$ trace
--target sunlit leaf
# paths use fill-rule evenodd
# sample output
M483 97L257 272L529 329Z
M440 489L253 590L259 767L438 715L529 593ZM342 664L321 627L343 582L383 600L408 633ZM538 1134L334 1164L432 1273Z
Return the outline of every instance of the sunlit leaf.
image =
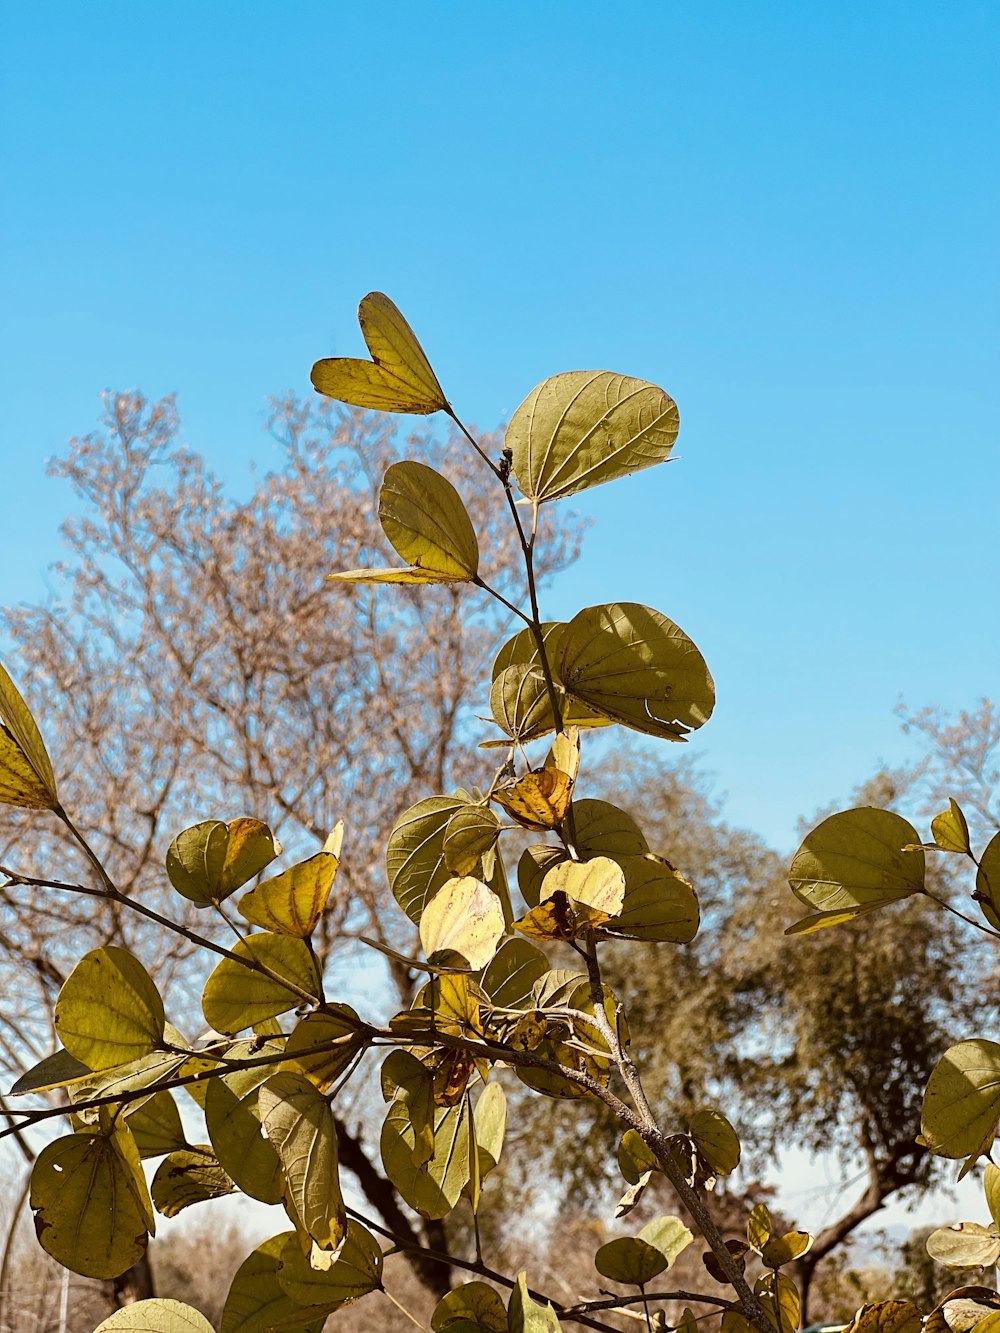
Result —
M799 1326L799 1317L801 1301L797 1286L785 1273L767 1272L758 1279L754 1286L754 1291L779 1333L795 1333Z
M677 741L709 720L715 701L714 683L699 649L677 625L656 611L635 603L614 603L584 609L566 626L558 671L568 693L610 720L647 735Z
M52 765L34 718L6 670L0 664L0 803L26 808L56 810L59 804Z
M497 945L504 932L504 919L500 900L494 892L475 878L463 877L447 881L426 904L419 925L421 946L429 961L468 967L477 970L486 966L495 954Z
M791 890L800 901L821 912L839 912L886 905L922 891L924 880L924 852L918 848L902 850L918 842L916 831L905 819L886 809L863 807L832 815L810 832L793 858L788 874Z
M492 683L490 691L490 711L498 726L513 740L523 743L552 731L555 727L547 684L540 668L534 664L518 664L504 669Z
M621 911L625 896L625 876L619 864L606 857L596 857L588 861L562 861L549 870L542 881L540 896L541 905L558 893L562 893L574 903L591 908L609 918Z
M206 1021L217 1032L234 1034L268 1018L287 1012L302 1003L301 990L312 996L318 995L319 980L314 959L304 941L290 936L260 932L237 942L232 951L236 958L223 958L207 980L202 999L202 1008ZM298 988L294 991L271 975L252 970L236 959L252 959Z
M93 1070L110 1068L138 1058L155 1050L163 1040L165 1019L162 1001L154 983L137 959L119 946L107 946L88 952L77 964L61 988L55 1009L56 1029L67 1051Z
M677 405L663 390L645 381L604 371L572 371L552 376L537 386L515 412L506 431L505 443L512 455L512 471L524 496L540 501L558 498L659 463L668 457L680 429Z
M402 815L393 828L387 847L386 862L390 887L399 906L414 923L418 924L426 903L453 876L445 861L444 840L448 824L453 814L468 803L456 797L434 796L419 801Z
M953 1268L995 1267L1000 1257L1000 1231L995 1224L989 1228L975 1223L967 1222L936 1229L929 1236L926 1243L927 1253L937 1262Z
M94 1333L214 1333L212 1326L202 1314L191 1306L172 1299L154 1298L134 1302L117 1310L99 1325Z
M663 859L648 853L644 856L618 856L617 861L625 876L624 900L620 912L605 924L605 931L626 938L659 942L688 943L696 936L700 921L700 913L697 898L691 885Z
M530 1296L525 1273L521 1272L518 1276L516 1286L511 1295L508 1307L508 1321L509 1333L561 1333L561 1326L550 1303L541 1306Z
M760 1253L772 1234L772 1221L770 1213L765 1204L759 1203L753 1207L749 1217L746 1232L749 1244Z
M975 895L990 923L996 929L1000 928L1000 833L997 833L987 845L982 854L977 871Z
M936 845L943 850L967 855L971 853L970 837L967 821L959 805L953 798L949 798L949 805L947 809L934 816L931 822L931 829Z
M142 1158L156 1157L186 1147L186 1141L178 1108L172 1094L166 1090L162 1090L133 1110L126 1107L124 1113L140 1154Z
M800 1231L792 1231L771 1239L762 1248L762 1261L768 1268L777 1268L794 1261L809 1250L813 1239L808 1233Z
M326 358L315 363L310 373L317 392L354 406L398 413L429 414L448 407L440 385L414 333L394 303L381 292L371 292L361 300L358 312L359 323L372 361L349 358Z
M583 860L595 856L609 856L615 858L626 856L643 856L650 850L642 830L630 814L607 801L589 798L573 800L575 845L579 854Z
M560 827L566 815L576 777L579 760L579 739L575 727L571 734L561 733L555 740L556 755L541 768L535 770L512 782L494 789L491 798L521 825L534 830L548 830Z
M966 1158L973 1154L979 1155L987 1150L1000 1118L1000 1045L984 1039L974 1039L959 1043L948 1050L932 1072L925 1091L922 1112L922 1134L931 1152L948 1158Z
M305 1231L321 1250L336 1250L346 1233L347 1219L339 1182L337 1133L333 1115L325 1098L307 1078L290 1072L281 1072L270 1077L260 1087L258 1101L260 1119L266 1135L278 1154L286 1184L286 1195Z
M183 896L203 907L222 900L262 871L282 850L265 823L249 817L242 817L225 824L219 821L206 821L185 830L174 838L167 852L166 869L172 885Z
M605 1277L615 1282L639 1286L644 1285L668 1267L667 1257L654 1246L635 1237L621 1237L605 1244L598 1249L595 1256L595 1267Z
M302 938L311 934L324 910L337 872L338 858L330 853L319 852L305 861L258 885L240 899L238 908L245 919L274 933Z
M32 1170L30 1201L41 1246L65 1267L84 1276L107 1279L120 1275L140 1258L147 1248L149 1224L148 1196L136 1153L134 1164L123 1154L121 1136L77 1133L50 1142L39 1155Z
M506 1097L502 1085L492 1080L484 1088L475 1105L473 1116L473 1129L478 1150L480 1174L483 1180L499 1163L506 1133L507 1115Z
M268 1333L287 1319L296 1320L309 1315L303 1303L293 1299L278 1282L279 1262L287 1246L293 1246L300 1257L302 1253L295 1232L284 1232L260 1244L239 1268L231 1284L222 1314L220 1333ZM314 1322L300 1324L303 1333L320 1333L326 1321L328 1308L320 1303Z
M159 1164L151 1183L151 1195L154 1206L163 1215L173 1217L189 1206L233 1193L236 1186L207 1145L196 1145L190 1149L186 1148L172 1152Z
M681 1220L674 1216L661 1216L646 1224L638 1233L638 1238L659 1250L667 1260L668 1267L672 1266L681 1253L693 1242L693 1234Z
M995 1226L1000 1230L1000 1169L991 1162L986 1164L983 1181L986 1202Z
M658 1168L658 1160L637 1131L630 1129L625 1131L619 1145L617 1157L619 1168L627 1182L635 1185L644 1174Z
M473 580L478 572L479 550L475 531L463 502L452 484L434 469L422 463L407 460L392 464L386 471L380 492L379 518L387 538L395 550L408 565L441 574L451 579Z

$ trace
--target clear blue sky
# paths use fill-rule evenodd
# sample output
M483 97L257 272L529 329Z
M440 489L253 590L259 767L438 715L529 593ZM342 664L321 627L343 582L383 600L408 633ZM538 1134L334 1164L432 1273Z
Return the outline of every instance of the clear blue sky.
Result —
M39 598L68 495L44 473L46 459L95 423L103 387L178 392L186 439L242 490L250 460L267 467L273 448L260 429L266 395L307 385L317 355L360 352L355 303L370 288L387 290L413 322L454 402L468 418L491 427L545 374L578 367L610 368L661 382L681 404L680 462L591 494L581 506L595 519L587 555L550 597L551 613L614 597L646 601L676 619L700 644L718 680L719 710L693 746L728 792L731 817L791 846L796 819L908 751L891 711L897 698L961 707L998 690L998 256L1000 7L993 1L801 4L801 0L450 3L57 3L8 6L0 60L3 559L0 600Z

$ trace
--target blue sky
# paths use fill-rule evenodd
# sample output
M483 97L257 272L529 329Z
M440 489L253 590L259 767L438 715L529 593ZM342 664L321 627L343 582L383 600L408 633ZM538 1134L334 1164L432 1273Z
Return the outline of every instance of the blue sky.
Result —
M246 3L12 5L0 63L2 431L5 558L0 564L0 600L39 598L69 498L44 461L96 422L103 387L178 393L186 440L242 490L251 461L266 468L274 453L260 426L268 394L308 386L308 367L319 355L360 353L355 304L372 287L389 292L413 322L453 402L467 418L492 427L546 374L579 367L614 369L660 382L681 404L680 461L580 499L594 523L586 555L549 596L550 614L613 598L645 601L679 621L704 651L719 684L718 713L693 746L728 794L730 816L789 848L798 817L845 794L878 764L910 754L892 711L897 698L961 708L997 691L998 340L998 7L993 3L622 3Z

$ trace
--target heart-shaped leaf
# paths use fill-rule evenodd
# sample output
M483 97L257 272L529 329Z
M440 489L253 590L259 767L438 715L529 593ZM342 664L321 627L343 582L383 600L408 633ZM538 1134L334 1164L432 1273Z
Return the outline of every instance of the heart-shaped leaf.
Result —
M60 991L55 1010L56 1029L67 1051L93 1070L110 1069L150 1054L160 1046L164 1035L164 1012L162 1000L152 979L136 958L119 946L107 946L89 952L78 962Z
M368 361L351 358L327 358L314 363L310 379L317 391L334 399L359 407L400 413L429 414L449 407L443 391L414 333L394 303L383 293L372 291L361 300L358 313L359 323L372 360Z
M679 432L679 414L675 403L661 388L642 380L605 371L574 371L551 376L536 387L514 413L506 432L505 445L511 452L513 473L524 495L539 502L559 498L659 463L667 458Z
M922 1112L922 1135L932 1153L949 1158L964 1158L986 1152L995 1132L1000 1114L1000 1044L983 1039L971 1039L951 1047L933 1070L925 1091Z
M929 1256L939 1263L953 1268L995 1267L1000 1256L1000 1231L996 1226L986 1227L976 1223L967 1222L936 1229L927 1239L926 1246Z
M916 844L919 838L910 823L892 811L864 806L830 816L809 833L794 857L787 876L794 895L802 902L820 912L857 913L898 901L922 890L924 881L924 853Z
M234 1034L297 1007L303 1000L303 992L314 997L318 995L319 979L314 958L303 940L289 936L262 932L237 942L232 952L236 956L223 959L208 978L202 998L202 1008L206 1021L217 1032ZM268 969L267 973L249 968L240 959L251 960ZM292 983L296 990L282 984L281 977Z
M265 824L253 818L243 817L226 824L219 821L205 821L186 830L175 837L167 852L166 869L172 885L183 896L201 906L208 906L223 899L261 872L282 850Z
M232 1281L222 1313L220 1333L267 1333L281 1326L298 1328L299 1333L321 1333L330 1309L324 1304L297 1300L279 1283L279 1266L285 1255L294 1252L307 1269L308 1264L295 1233L286 1231L265 1241L255 1249L239 1268ZM315 1308L314 1320L309 1321L309 1312ZM317 1278L327 1275L316 1273Z
M319 852L305 861L258 885L240 899L238 907L245 919L274 933L302 938L311 934L324 910L337 872L339 858L327 852Z
M327 1268L317 1269L310 1264L294 1234L287 1237L280 1251L277 1280L282 1291L300 1306L323 1306L329 1313L343 1307L380 1288L383 1260L381 1250L373 1235L359 1223L352 1219L348 1222L346 1237L335 1262Z
M508 1325L507 1312L497 1291L484 1282L474 1281L459 1286L447 1293L436 1306L431 1318L432 1333L507 1333Z

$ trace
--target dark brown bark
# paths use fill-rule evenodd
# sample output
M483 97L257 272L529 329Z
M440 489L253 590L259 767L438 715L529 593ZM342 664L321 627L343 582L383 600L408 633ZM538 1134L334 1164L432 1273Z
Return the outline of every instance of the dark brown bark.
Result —
M141 1300L149 1299L155 1296L155 1287L151 1265L147 1254L124 1273L114 1279L112 1284L115 1309L123 1307Z

